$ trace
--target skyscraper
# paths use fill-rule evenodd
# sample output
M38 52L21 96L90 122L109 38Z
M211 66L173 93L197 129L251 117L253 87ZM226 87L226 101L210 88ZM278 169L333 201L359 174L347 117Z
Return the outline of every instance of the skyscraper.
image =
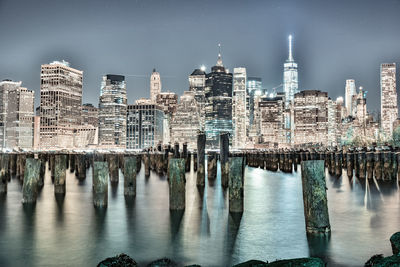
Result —
M161 88L162 88L160 75L157 71L156 73L156 69L154 68L150 78L150 97L151 101L155 102L157 98L157 95L161 93Z
M294 97L294 96L298 91L298 66L296 62L294 60L292 52L292 37L293 36L289 35L289 54L288 58L284 64L283 84L283 88L285 95L285 105L287 108L292 101L293 101Z
M200 112L200 128L203 132L205 128L205 88L206 78L205 67L200 68L202 69L195 69L189 76L189 91L190 91L194 92L194 96Z
M396 88L396 63L384 63L386 64L381 64L380 71L381 100L381 127L387 139L392 138L393 127L393 123L397 119L398 115L397 95Z
M348 116L352 116L353 114L353 96L357 95L356 90L355 80L351 79L347 79L346 81L345 92L345 104Z
M254 100L256 95L264 95L264 93L262 89L262 79L257 77L248 77L247 80L247 102L248 122L248 128L249 128L253 125L254 117L254 106L255 108Z
M74 146L74 133L77 127L81 126L82 89L82 84L83 72L79 70L70 67L69 63L64 61L55 61L49 64L45 64L41 66L40 108L40 146L42 149L65 148L70 148Z
M284 127L284 112L285 108L284 97L280 96L273 97L264 97L259 99L257 108L259 115L261 141L265 146L269 147L276 148L280 147L286 143L286 139Z
M245 68L234 68L233 77L233 85L232 108L232 117L233 133L233 137L232 144L234 148L245 148L246 144L247 135L246 134L247 118L246 105L247 92L246 87L246 81L247 77Z
M7 148L12 149L16 148L31 149L33 146L33 131L34 109L34 92L23 87L21 87L21 82L14 82L10 80L5 80L0 83L0 146L3 148Z
M99 145L104 147L115 148L126 148L126 125L127 107L126 88L125 77L121 75L106 74L103 78L101 85L101 90L99 102Z
M205 89L206 107L206 117L205 126L207 142L207 147L216 148L219 146L219 133L226 132L232 134L232 74L223 66L221 54L219 52L216 66L213 66L210 73L206 75L206 85Z

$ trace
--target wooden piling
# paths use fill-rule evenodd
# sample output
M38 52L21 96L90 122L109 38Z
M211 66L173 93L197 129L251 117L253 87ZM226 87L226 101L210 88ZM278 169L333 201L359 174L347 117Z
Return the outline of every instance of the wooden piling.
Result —
M125 156L124 159L124 195L127 196L136 196L136 189L137 161L138 161L136 156Z
M366 155L365 151L359 151L358 154L358 160L359 176L358 174L359 179L366 179Z
M197 177L196 182L197 186L204 186L205 184L205 150L206 136L204 132L199 132L197 137L197 141L198 161L198 166Z
M65 194L66 192L66 167L67 155L65 154L58 154L56 155L55 156L55 162L54 169L55 167L54 174L55 172L54 181L54 193L57 194Z
M330 233L330 226L328 208L327 203L326 184L325 180L324 161L319 160L301 162L302 178L302 184L304 207L304 212L306 224L306 232L312 234L317 233L321 234Z
M36 202L38 190L38 185L40 170L40 162L38 159L28 158L27 160L26 158L25 172L24 170L23 186L22 190L23 194L22 203L27 204Z
M376 180L381 180L382 178L382 162L381 151L377 150L374 154L374 176Z
M208 179L212 180L216 179L217 173L217 156L216 152L209 152L207 155L207 159L208 165L207 163L208 169L207 175Z
M229 212L234 213L243 213L244 209L244 188L243 190L244 184L244 157L231 157L229 160L230 165L229 184Z
M228 187L229 175L229 133L221 133L220 136L220 159L221 179L221 184L224 188Z
M366 163L367 179L373 179L374 165L374 153L372 151L368 151L367 153L366 151Z
M103 161L95 161L93 164L93 203L95 207L103 208L101 207L107 207L108 203L108 178L109 176L108 163Z
M185 186L185 164L184 159L180 158L174 158L170 160L169 167L169 206L170 210L185 210L185 193L186 195Z

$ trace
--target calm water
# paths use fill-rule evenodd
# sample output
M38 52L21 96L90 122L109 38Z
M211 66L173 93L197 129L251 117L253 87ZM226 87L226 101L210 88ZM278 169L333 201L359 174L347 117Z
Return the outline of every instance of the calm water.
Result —
M204 266L226 266L252 259L269 260L311 256L321 256L332 266L360 266L373 255L378 253L391 254L389 239L392 233L400 230L400 198L398 186L372 182L349 181L345 174L339 179L327 175L328 203L332 233L330 239L308 240L305 231L300 173L289 174L275 173L253 168L246 168L245 189L245 211L242 218L232 218L228 211L227 191L221 189L219 174L215 183L208 183L202 192L195 187L196 173L187 173L186 196L186 211L182 214L170 213L168 203L168 184L165 177L160 177L153 173L147 180L142 169L137 178L137 195L135 200L125 200L123 193L123 180L121 172L118 187L110 186L108 208L104 211L94 209L92 202L92 179L90 170L85 182L81 184L70 173L67 179L67 192L64 199L56 199L53 192L53 186L48 173L35 208L24 208L21 202L22 196L20 183L14 178L9 184L8 194L0 200L0 266L49 266L53 265L76 266L94 266L104 258L125 252L141 264L162 257L169 257L183 264L200 264Z

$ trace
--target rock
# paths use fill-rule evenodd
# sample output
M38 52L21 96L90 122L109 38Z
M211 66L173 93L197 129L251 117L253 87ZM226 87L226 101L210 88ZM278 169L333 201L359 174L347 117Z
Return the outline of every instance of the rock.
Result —
M177 267L178 265L174 262L171 260L167 258L163 258L154 261L148 264L147 267Z
M134 267L138 266L135 260L125 254L121 254L114 257L111 257L104 260L97 265L97 267L106 267L104 266L111 267Z
M379 267L387 267L400 266L400 255L395 255L388 257L383 257L382 253L378 255L375 255L368 260L365 264L364 266L367 267L372 267L370 266Z
M257 260L250 260L233 266L234 267L263 267L268 266L268 263L266 262L261 261Z
M395 255L399 254L400 250L400 232L396 232L398 233L393 234L390 239L391 244L393 253Z
M320 259L319 258L315 258L309 257L311 258L300 258L294 259L280 260L273 262L270 263L264 266L273 267L324 267L326 266L324 262Z

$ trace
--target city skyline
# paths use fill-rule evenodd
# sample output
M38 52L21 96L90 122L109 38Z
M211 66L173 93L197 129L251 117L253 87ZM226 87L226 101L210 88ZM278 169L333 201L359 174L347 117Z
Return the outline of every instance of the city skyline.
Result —
M36 10L32 23L26 26L23 22L12 23L6 18L21 6L8 1L0 1L0 30L6 37L0 53L3 60L0 68L1 78L22 81L27 88L35 91L35 107L39 105L40 65L64 59L70 62L72 67L83 71L83 102L97 104L101 77L109 72L126 76L128 103L133 104L134 100L149 96L148 80L154 67L160 72L164 91L170 91L182 95L189 86L187 77L193 69L205 65L209 73L218 51L217 44L221 42L225 65L232 73L234 67L246 67L248 75L262 78L264 88L272 88L282 83L282 65L287 58L287 35L293 35L295 61L299 64L299 90L317 90L326 91L332 99L344 95L345 79L355 79L357 86L363 86L368 92L368 110L379 110L380 102L379 72L380 64L400 61L396 47L399 38L392 34L399 20L394 13L399 4L395 0L376 3L369 1L346 3L344 9L340 3L330 3L324 7L315 1L304 1L300 3L291 1L271 1L267 3L252 1L244 6L236 1L205 2L197 6L179 1L157 5L154 1L130 3L121 1L120 5L108 6L108 10L118 15L105 23L100 21L101 14L85 17L91 8L97 9L105 3L99 2L98 6L86 3L78 6L73 2L65 9L78 8L78 11L65 27L57 21L49 23L53 15L38 20L40 11L49 14L57 8L64 8L63 4L44 1L37 4L25 3L19 13L29 21L30 11ZM233 41L234 32L208 29L218 18L219 14L225 19L225 25L237 25L234 30L244 34L240 41ZM120 37L129 44L111 44L107 39L107 33L117 34L125 31ZM176 19L168 20L165 25L160 23L177 4L181 7ZM372 7L386 13L385 19L368 15L363 10ZM194 7L201 18L190 18L186 12ZM236 19L237 12L242 12L244 18ZM315 14L312 21L306 18L310 13ZM153 31L143 32L144 25ZM36 29L38 25L44 28L40 32ZM182 29L187 28L193 29L190 33ZM321 25L317 27L315 21L320 21ZM132 24L134 29L126 31ZM242 25L247 18L253 18ZM151 14L146 19L144 14Z

